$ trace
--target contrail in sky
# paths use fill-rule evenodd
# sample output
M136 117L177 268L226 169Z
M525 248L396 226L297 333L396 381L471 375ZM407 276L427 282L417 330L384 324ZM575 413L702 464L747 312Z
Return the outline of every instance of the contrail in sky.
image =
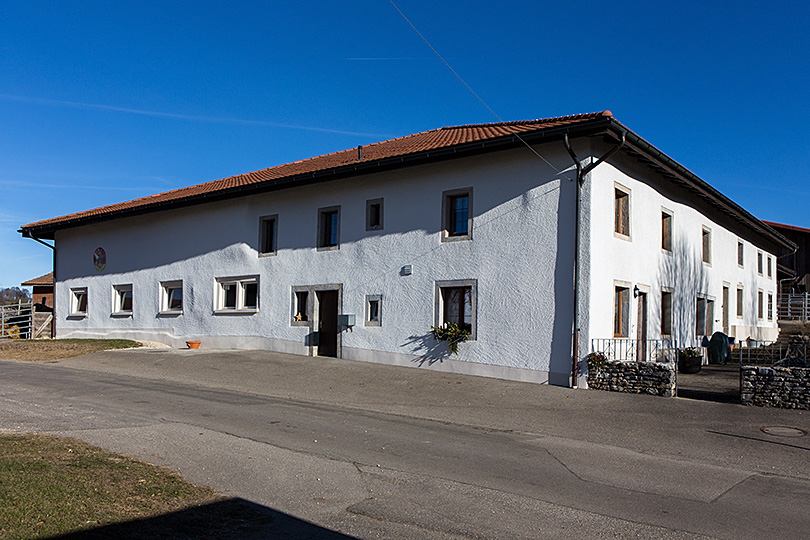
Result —
M41 98L4 94L0 94L0 99L5 100L55 106L60 106L118 112L161 118L166 118L200 122L243 125L254 125L288 129L320 132L345 135L369 137L385 137L389 135L349 131L326 128L288 124L258 120L250 120L234 118L193 115L144 110L108 105Z

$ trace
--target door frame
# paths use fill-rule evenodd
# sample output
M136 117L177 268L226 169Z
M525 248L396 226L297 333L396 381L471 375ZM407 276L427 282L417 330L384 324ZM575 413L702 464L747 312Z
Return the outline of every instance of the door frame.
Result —
M309 317L310 321L310 333L318 332L320 325L320 300L317 293L327 291L337 291L337 314L342 313L343 307L343 283L332 283L306 286L306 290L309 291L311 316ZM342 334L340 326L338 326L336 340L336 358L342 358ZM309 339L309 356L318 356L318 343ZM303 290L303 287L296 287L296 290Z

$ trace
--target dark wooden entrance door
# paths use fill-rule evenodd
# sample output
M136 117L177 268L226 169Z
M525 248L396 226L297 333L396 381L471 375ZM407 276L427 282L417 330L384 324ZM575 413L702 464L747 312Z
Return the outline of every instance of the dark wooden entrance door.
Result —
M318 291L317 295L319 303L318 356L324 356L337 357L338 317L338 290L328 290L326 291Z

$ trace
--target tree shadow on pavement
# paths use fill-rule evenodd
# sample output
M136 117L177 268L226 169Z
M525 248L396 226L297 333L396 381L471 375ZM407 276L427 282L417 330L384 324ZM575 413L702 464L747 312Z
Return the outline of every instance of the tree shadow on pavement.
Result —
M285 513L238 498L225 500L153 517L99 526L95 528L50 537L50 540L100 540L104 539L129 540L168 538L175 540L230 540L275 539L352 540L356 538L309 523Z

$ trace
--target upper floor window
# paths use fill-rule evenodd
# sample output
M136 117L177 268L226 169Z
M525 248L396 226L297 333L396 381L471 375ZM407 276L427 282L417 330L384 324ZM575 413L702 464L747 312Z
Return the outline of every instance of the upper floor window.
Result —
M383 198L366 200L366 231L379 230L383 230Z
M114 314L123 315L131 315L133 308L133 293L132 284L128 284L124 285L117 285L113 287L113 310Z
M630 193L617 187L614 190L614 229L615 233L626 236L630 236Z
M161 313L170 315L181 314L183 310L183 283L181 280L173 281L161 282Z
M472 188L465 188L463 189L447 191L443 193L442 216L442 233L441 237L442 241L466 240L471 240L472 218Z
M71 296L70 315L75 316L86 316L88 307L88 298L87 288L71 288Z
M278 215L273 215L271 216L265 216L260 218L259 251L259 255L274 255L277 251L277 229Z
M711 263L711 230L703 226L702 233L702 261L705 263Z
M770 278L772 277L772 259L769 255L767 258L767 277Z
M662 211L661 218L661 227L662 239L661 248L666 251L672 252L672 214L666 211Z
M334 250L339 248L340 218L340 206L332 206L319 209L318 232L318 239L317 246L319 250Z
M737 261L739 266L742 267L744 266L744 246L743 242L739 241L738 240L737 251Z
M758 252L757 255L757 273L760 275L764 274L763 273L763 256L762 252Z
M258 277L254 276L249 277L229 278L221 278L217 279L217 288L215 298L215 311L223 312L236 311L244 311L255 312L258 308Z

